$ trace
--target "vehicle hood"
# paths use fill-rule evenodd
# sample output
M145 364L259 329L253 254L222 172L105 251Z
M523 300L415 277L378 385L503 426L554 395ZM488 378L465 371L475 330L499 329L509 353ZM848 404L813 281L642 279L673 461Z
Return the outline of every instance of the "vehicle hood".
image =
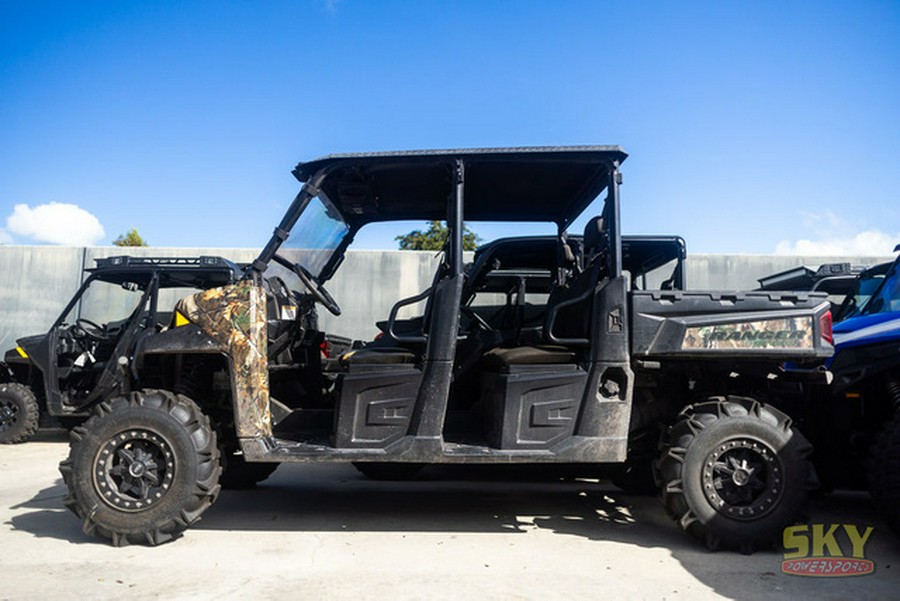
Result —
M46 338L46 334L38 334L40 335L35 335L18 338L16 341L17 346L20 347L30 356L35 348ZM12 348L7 350L4 357L7 362L22 362L27 360L21 356L16 348Z
M854 317L835 324L833 328L835 348L851 346L857 346L888 341L892 339L900 339L900 312L888 312Z

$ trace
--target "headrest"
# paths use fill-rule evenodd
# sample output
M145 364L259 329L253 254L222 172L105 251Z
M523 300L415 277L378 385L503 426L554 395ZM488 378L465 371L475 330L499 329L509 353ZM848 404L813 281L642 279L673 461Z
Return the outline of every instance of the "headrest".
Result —
M605 243L604 220L602 216L596 216L589 221L585 227L583 239L586 253L592 252Z

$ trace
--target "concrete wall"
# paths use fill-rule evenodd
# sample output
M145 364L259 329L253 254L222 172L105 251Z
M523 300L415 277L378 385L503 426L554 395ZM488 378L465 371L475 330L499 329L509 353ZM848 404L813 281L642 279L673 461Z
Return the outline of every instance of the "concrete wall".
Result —
M695 289L752 289L758 287L759 278L803 265L814 268L824 263L850 263L854 265L872 265L894 260L892 256L876 257L841 257L837 256L811 257L757 255L725 255L695 254L688 257L686 268L686 277L688 288Z
M80 283L85 249L53 247L2 246L0 250L0 354L12 347L17 337L47 330Z
M41 246L0 246L0 353L13 347L16 337L47 331L82 282L83 267L94 266L94 258L126 254L169 257L178 256L220 255L237 262L249 262L258 254L256 249L137 248L123 249L114 247L76 248ZM334 279L326 287L343 309L342 317L336 318L320 308L320 323L325 331L358 339L371 339L377 332L374 322L386 319L395 301L420 293L431 284L436 264L436 253L403 251L350 251ZM732 255L690 255L687 262L687 283L691 289L751 289L757 286L757 278L800 265L816 266L826 262L847 262L864 265L888 261L891 257L807 257Z
M114 247L76 248L41 246L0 246L0 356L15 345L15 338L45 332L54 322L83 281L83 268L96 265L93 259L124 254L165 257L211 255L219 255L236 262L250 262L259 254L259 249L135 248L123 249ZM349 253L334 279L325 286L343 309L341 317L336 318L323 308L319 308L320 324L325 331L359 339L372 339L378 332L374 322L387 318L391 308L397 300L417 294L430 286L437 263L435 252L387 251L357 251ZM91 315L124 316L124 292L112 289L106 298L94 298L91 302L100 305ZM272 273L282 276L289 284L296 277L277 267Z

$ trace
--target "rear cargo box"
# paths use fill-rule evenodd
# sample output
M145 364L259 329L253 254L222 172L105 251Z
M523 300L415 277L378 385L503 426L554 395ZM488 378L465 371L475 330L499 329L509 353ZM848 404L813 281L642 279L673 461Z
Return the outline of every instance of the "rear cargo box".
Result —
M833 347L822 339L820 319L830 308L826 294L787 292L652 291L634 291L632 295L632 327L633 355L641 356L709 357L713 355L795 359L804 358L824 358L830 356Z

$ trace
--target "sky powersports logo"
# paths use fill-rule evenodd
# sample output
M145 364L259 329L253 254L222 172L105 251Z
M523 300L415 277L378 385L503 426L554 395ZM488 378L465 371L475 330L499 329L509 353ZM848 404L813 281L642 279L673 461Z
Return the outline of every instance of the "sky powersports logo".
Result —
M852 524L813 524L792 526L785 529L783 533L784 554L782 564L782 572L791 575L818 577L845 577L872 574L875 568L874 562L865 556L865 546L874 530L871 526L860 528Z

